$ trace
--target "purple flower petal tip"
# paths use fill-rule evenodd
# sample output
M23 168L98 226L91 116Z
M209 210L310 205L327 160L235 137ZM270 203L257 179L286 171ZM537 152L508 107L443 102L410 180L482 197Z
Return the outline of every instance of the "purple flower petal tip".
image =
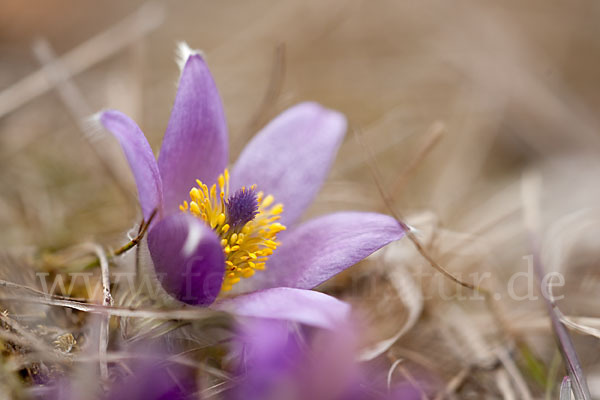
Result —
M307 289L311 289L331 278L345 269L353 265L389 243L403 237L405 233L398 222L392 217L383 214L359 212L339 212L310 220L289 232L282 241L282 244L271 257L267 265L267 273L263 274L263 287L272 287L283 286Z
M124 114L118 111L112 110L108 110L100 113L99 120L103 127L112 133L119 142L133 173L144 218L148 220L153 211L161 206L162 199L162 183L157 163L151 148L143 133L134 121Z
M224 170L228 162L228 141L227 128L223 106L216 84L204 59L198 53L192 53L187 58L180 79L177 93L158 159L158 163L164 186L164 204L167 211L176 211L198 179L210 186Z
M220 291L224 275L224 257L223 250L215 233L200 220L184 214L176 214L160 221L148 232L148 245L158 278L166 291L179 300L188 304L206 306L214 302Z

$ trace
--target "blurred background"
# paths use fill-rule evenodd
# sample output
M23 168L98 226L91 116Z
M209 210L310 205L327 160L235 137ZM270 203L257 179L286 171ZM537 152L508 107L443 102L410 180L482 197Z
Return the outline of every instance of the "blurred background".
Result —
M380 352L390 362L400 359L419 374L436 377L424 393L427 398L557 398L557 386L565 374L542 301L511 300L507 285L516 272L527 271L531 247L523 210L529 207L538 217L532 233L539 241L546 270L562 273L566 284L558 289L560 309L581 327L571 330L593 397L600 398L599 308L600 272L598 265L600 142L598 110L600 106L600 4L593 1L453 1L181 1L173 2L52 0L43 2L2 0L0 8L0 246L7 260L2 267L16 277L26 266L15 267L14 259L38 260L40 256L90 240L113 249L128 241L126 234L140 218L133 179L115 139L90 127L86 118L105 107L119 109L136 120L157 152L168 120L179 73L175 60L176 42L183 41L204 52L222 95L229 126L232 163L251 136L282 110L300 101L313 100L346 113L351 127L325 186L306 217L341 209L390 212L390 206L415 229L428 254L462 280L473 281L472 273L491 274L477 283L499 295L492 303L439 295L442 286L447 294L470 296L470 292L438 274L407 240L373 257L322 288L353 303L364 316L365 348L395 338ZM375 288L360 286L364 276L377 277ZM519 294L529 283L519 278ZM381 191L392 200L386 206Z

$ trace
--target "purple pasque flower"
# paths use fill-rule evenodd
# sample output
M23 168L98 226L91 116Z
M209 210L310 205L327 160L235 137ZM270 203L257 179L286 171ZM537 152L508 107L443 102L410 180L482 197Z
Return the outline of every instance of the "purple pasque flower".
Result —
M234 379L235 383L229 391L225 392L223 398L229 400L295 400L308 399L331 400L405 400L422 398L418 389L408 382L396 379L388 384L385 379L390 365L359 364L357 360L358 330L350 321L345 321L329 329L296 326L293 330L286 321L258 318L248 318L238 324L237 334L232 341L231 353Z
M158 276L167 292L186 303L223 309L247 316L281 318L314 325L326 326L334 316L347 313L348 305L323 294L310 290L390 242L401 238L405 232L392 217L375 213L341 212L322 216L297 226L296 222L312 201L323 183L345 134L347 119L340 113L309 102L293 106L275 118L249 142L228 172L228 135L222 101L203 56L184 45L181 49L184 61L176 97L157 162L143 133L134 121L118 111L108 110L99 115L100 123L117 138L133 172L144 217L148 219L156 209L157 214L148 233L148 246ZM220 293L234 288L245 294L215 302Z

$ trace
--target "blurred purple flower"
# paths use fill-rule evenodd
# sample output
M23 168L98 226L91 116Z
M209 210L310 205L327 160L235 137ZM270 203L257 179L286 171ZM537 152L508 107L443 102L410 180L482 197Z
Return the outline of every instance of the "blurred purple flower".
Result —
M356 351L357 339L354 327L347 321L331 330L312 328L292 331L284 321L261 319L248 319L241 325L232 353L237 357L234 370L236 385L224 396L228 400L301 400L306 399L327 400L416 400L422 398L419 390L406 381L396 382L388 389L386 382L370 379L356 359ZM386 376L387 369L377 368L377 376Z
M184 63L174 104L157 162L143 133L134 121L118 111L108 110L99 115L100 123L118 139L133 173L143 214L146 221L156 209L158 214L148 232L148 246L157 273L165 290L184 303L206 306L211 305L222 291L228 291L243 278L254 276L235 288L246 294L216 302L214 307L253 317L281 318L318 326L329 326L333 317L347 314L348 305L323 294L310 290L390 242L401 238L405 232L392 217L375 213L343 212L322 216L290 229L313 200L325 179L346 132L346 120L343 115L314 103L301 103L283 112L254 137L241 153L230 174L226 168L228 161L228 137L223 105L214 81L202 55L182 45Z
M70 376L63 378L57 383L47 389L38 399L47 400L199 400L195 369L188 366L167 360L169 356L164 349L149 342L144 342L128 348L129 352L133 357L126 363L126 368L119 368L115 365L111 370L113 376L111 382L106 390L101 390L98 379L95 373L95 366L87 365L75 371Z

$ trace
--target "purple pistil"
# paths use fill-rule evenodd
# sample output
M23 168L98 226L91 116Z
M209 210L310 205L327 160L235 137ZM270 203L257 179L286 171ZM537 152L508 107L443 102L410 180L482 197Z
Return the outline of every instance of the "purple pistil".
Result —
M228 199L226 202L227 222L233 229L241 228L248 222L253 220L258 213L258 207L257 194L253 188L248 189L244 188L238 190L232 195Z

